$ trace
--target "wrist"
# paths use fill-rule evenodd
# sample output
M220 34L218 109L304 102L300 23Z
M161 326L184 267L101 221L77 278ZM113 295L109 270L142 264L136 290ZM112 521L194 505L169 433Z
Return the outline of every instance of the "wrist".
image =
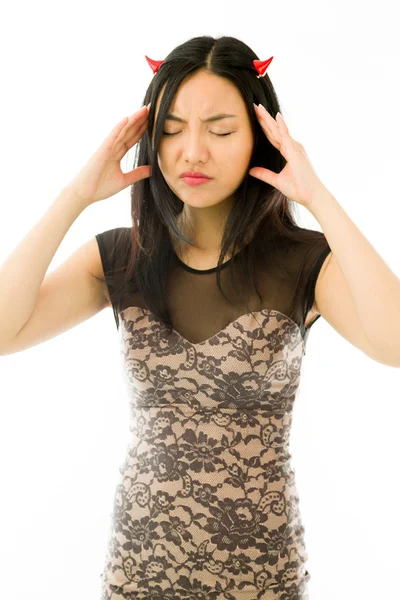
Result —
M61 191L55 200L55 204L62 206L63 210L69 213L71 218L74 220L89 206L89 203L83 199L72 189L66 186Z
M79 196L74 189L66 185L61 191L57 199L58 203L63 203L67 206L73 210L77 211L77 216L87 208L91 204L88 200L83 198Z
M320 210L324 208L328 202L332 202L335 201L333 194L328 191L324 186L319 191L314 193L312 197L307 204L306 207L318 221L318 215Z

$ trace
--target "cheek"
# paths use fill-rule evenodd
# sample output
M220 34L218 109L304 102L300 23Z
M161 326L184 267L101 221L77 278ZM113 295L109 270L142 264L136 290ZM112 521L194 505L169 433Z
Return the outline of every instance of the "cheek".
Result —
M173 168L170 160L168 160L170 152L169 154L167 151L167 153L160 151L157 154L157 158L158 166L162 174L166 181L170 180L169 179L172 174Z
M241 176L243 171L247 166L249 158L246 151L243 151L243 147L234 145L236 146L228 148L224 155L223 159L227 170L233 175Z
M165 166L168 161L166 160L168 155L167 156L165 152L162 143L160 142L158 147L157 158L158 164L160 169L162 170L166 167Z
M252 137L247 137L243 139L240 145L240 148L234 149L236 150L234 156L233 163L234 161L237 169L242 172L246 170L248 166L251 159L253 152L254 142Z

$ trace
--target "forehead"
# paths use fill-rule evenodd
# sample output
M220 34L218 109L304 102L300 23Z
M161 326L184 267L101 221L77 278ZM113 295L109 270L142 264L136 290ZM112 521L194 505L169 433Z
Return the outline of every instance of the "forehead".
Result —
M226 110L231 107L237 109L239 105L244 103L239 92L235 86L227 79L205 71L200 71L186 78L179 87L171 105L171 111L190 110L191 108L200 109L204 115L208 115L212 111Z
M246 109L244 101L239 91L234 84L227 79L205 71L201 70L187 77L180 85L171 104L169 112L182 115L195 110L201 118L205 118L213 114L221 112L240 114L240 112L244 113ZM157 104L157 109L160 103L162 94L161 92Z

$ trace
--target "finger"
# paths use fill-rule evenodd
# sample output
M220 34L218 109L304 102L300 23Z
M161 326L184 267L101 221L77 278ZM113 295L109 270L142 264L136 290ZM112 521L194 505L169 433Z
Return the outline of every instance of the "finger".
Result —
M299 144L293 139L285 122L281 114L278 112L276 116L276 120L280 131L282 142L282 148L284 145L288 148L298 148Z
M111 131L106 137L102 145L103 147L105 146L108 150L114 147L115 143L120 141L125 135L126 131L130 130L133 125L138 126L147 121L148 113L147 109L144 107L146 110L142 111L141 109L135 113L130 117L124 117Z
M261 104L257 105L254 104L257 116L263 117L268 120L268 119L273 120L272 116L271 115L267 109L260 103Z
M278 149L279 149L281 142L281 134L277 126L273 127L270 126L265 119L259 118L259 123L263 131L271 143Z
M125 174L124 173L125 187L126 187L140 180L151 176L151 170L152 170L150 165L144 165L137 167L133 170Z
M148 111L146 110L144 111L139 111L135 113L129 117L121 131L121 138L123 134L123 136L130 135L131 131L133 131L144 123L148 121Z
M131 115L129 118L128 125L133 124L139 122L144 119L148 119L149 111L146 106L145 106L140 109Z
M282 140L285 144L293 145L297 145L295 141L292 137L286 124L281 114L278 112L276 116L276 121L278 125L280 132Z
M128 129L126 129L124 142L126 142L129 146L129 144L134 145L132 144L136 143L136 138L141 137L146 129L148 128L148 121L147 119L142 122L143 123L139 123L135 126L137 127L132 127Z
M260 104L256 109L256 113L260 120L264 122L265 122L272 127L277 127L277 123L270 113L265 109L263 105Z
M261 167L254 167L249 170L249 175L250 175L275 187L276 187L276 183L278 174L268 169Z
M125 155L141 138L145 132L147 128L147 123L145 123L138 129L136 128L133 133L129 136L127 135L119 138L115 143L112 149L113 156L115 157L115 160L121 160Z
M146 110L140 110L135 113L129 117L125 117L125 119L119 123L117 127L119 127L119 134L121 137L126 135L128 133L134 128L138 127L148 120L148 110L144 107ZM124 123L122 127L119 126L123 123ZM114 139L118 140L118 136Z
M148 127L148 122L144 122L139 128L134 129L130 132L127 132L126 138L121 140L123 148L127 150L132 147L141 139Z
M256 113L258 117L261 122L265 123L276 130L278 130L278 124L269 112L260 104L260 105L256 107Z
M280 129L286 133L287 134L289 134L289 131L287 126L280 112L278 112L276 116L276 121Z
M103 143L108 147L112 147L116 140L123 130L125 126L128 121L128 117L124 117L111 131L106 137Z

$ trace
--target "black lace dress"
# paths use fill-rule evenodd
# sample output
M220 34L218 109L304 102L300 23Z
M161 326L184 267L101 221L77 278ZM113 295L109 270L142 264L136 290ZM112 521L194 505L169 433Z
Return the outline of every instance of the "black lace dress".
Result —
M107 277L118 261L118 243L128 244L130 228L118 228L96 235L118 330L122 370L126 383L131 412L130 441L116 490L106 559L102 576L102 600L132 599L161 600L189 599L214 600L308 600L307 553L289 445L293 408L299 385L301 368L310 326L304 327L305 317L313 303L316 277L331 248L321 232L312 248L297 247L285 255L291 262L288 272L293 274L293 286L276 279L264 262L258 266L258 278L263 300L248 297L252 312L242 312L227 302L216 287L215 269L201 271L190 268L176 256L170 279L168 301L174 328L169 336L164 324L147 309L138 293L127 293L122 303L113 304L113 288ZM301 301L294 313L290 311L295 281L297 291L302 290ZM234 258L223 264L221 275L229 289L227 274Z

